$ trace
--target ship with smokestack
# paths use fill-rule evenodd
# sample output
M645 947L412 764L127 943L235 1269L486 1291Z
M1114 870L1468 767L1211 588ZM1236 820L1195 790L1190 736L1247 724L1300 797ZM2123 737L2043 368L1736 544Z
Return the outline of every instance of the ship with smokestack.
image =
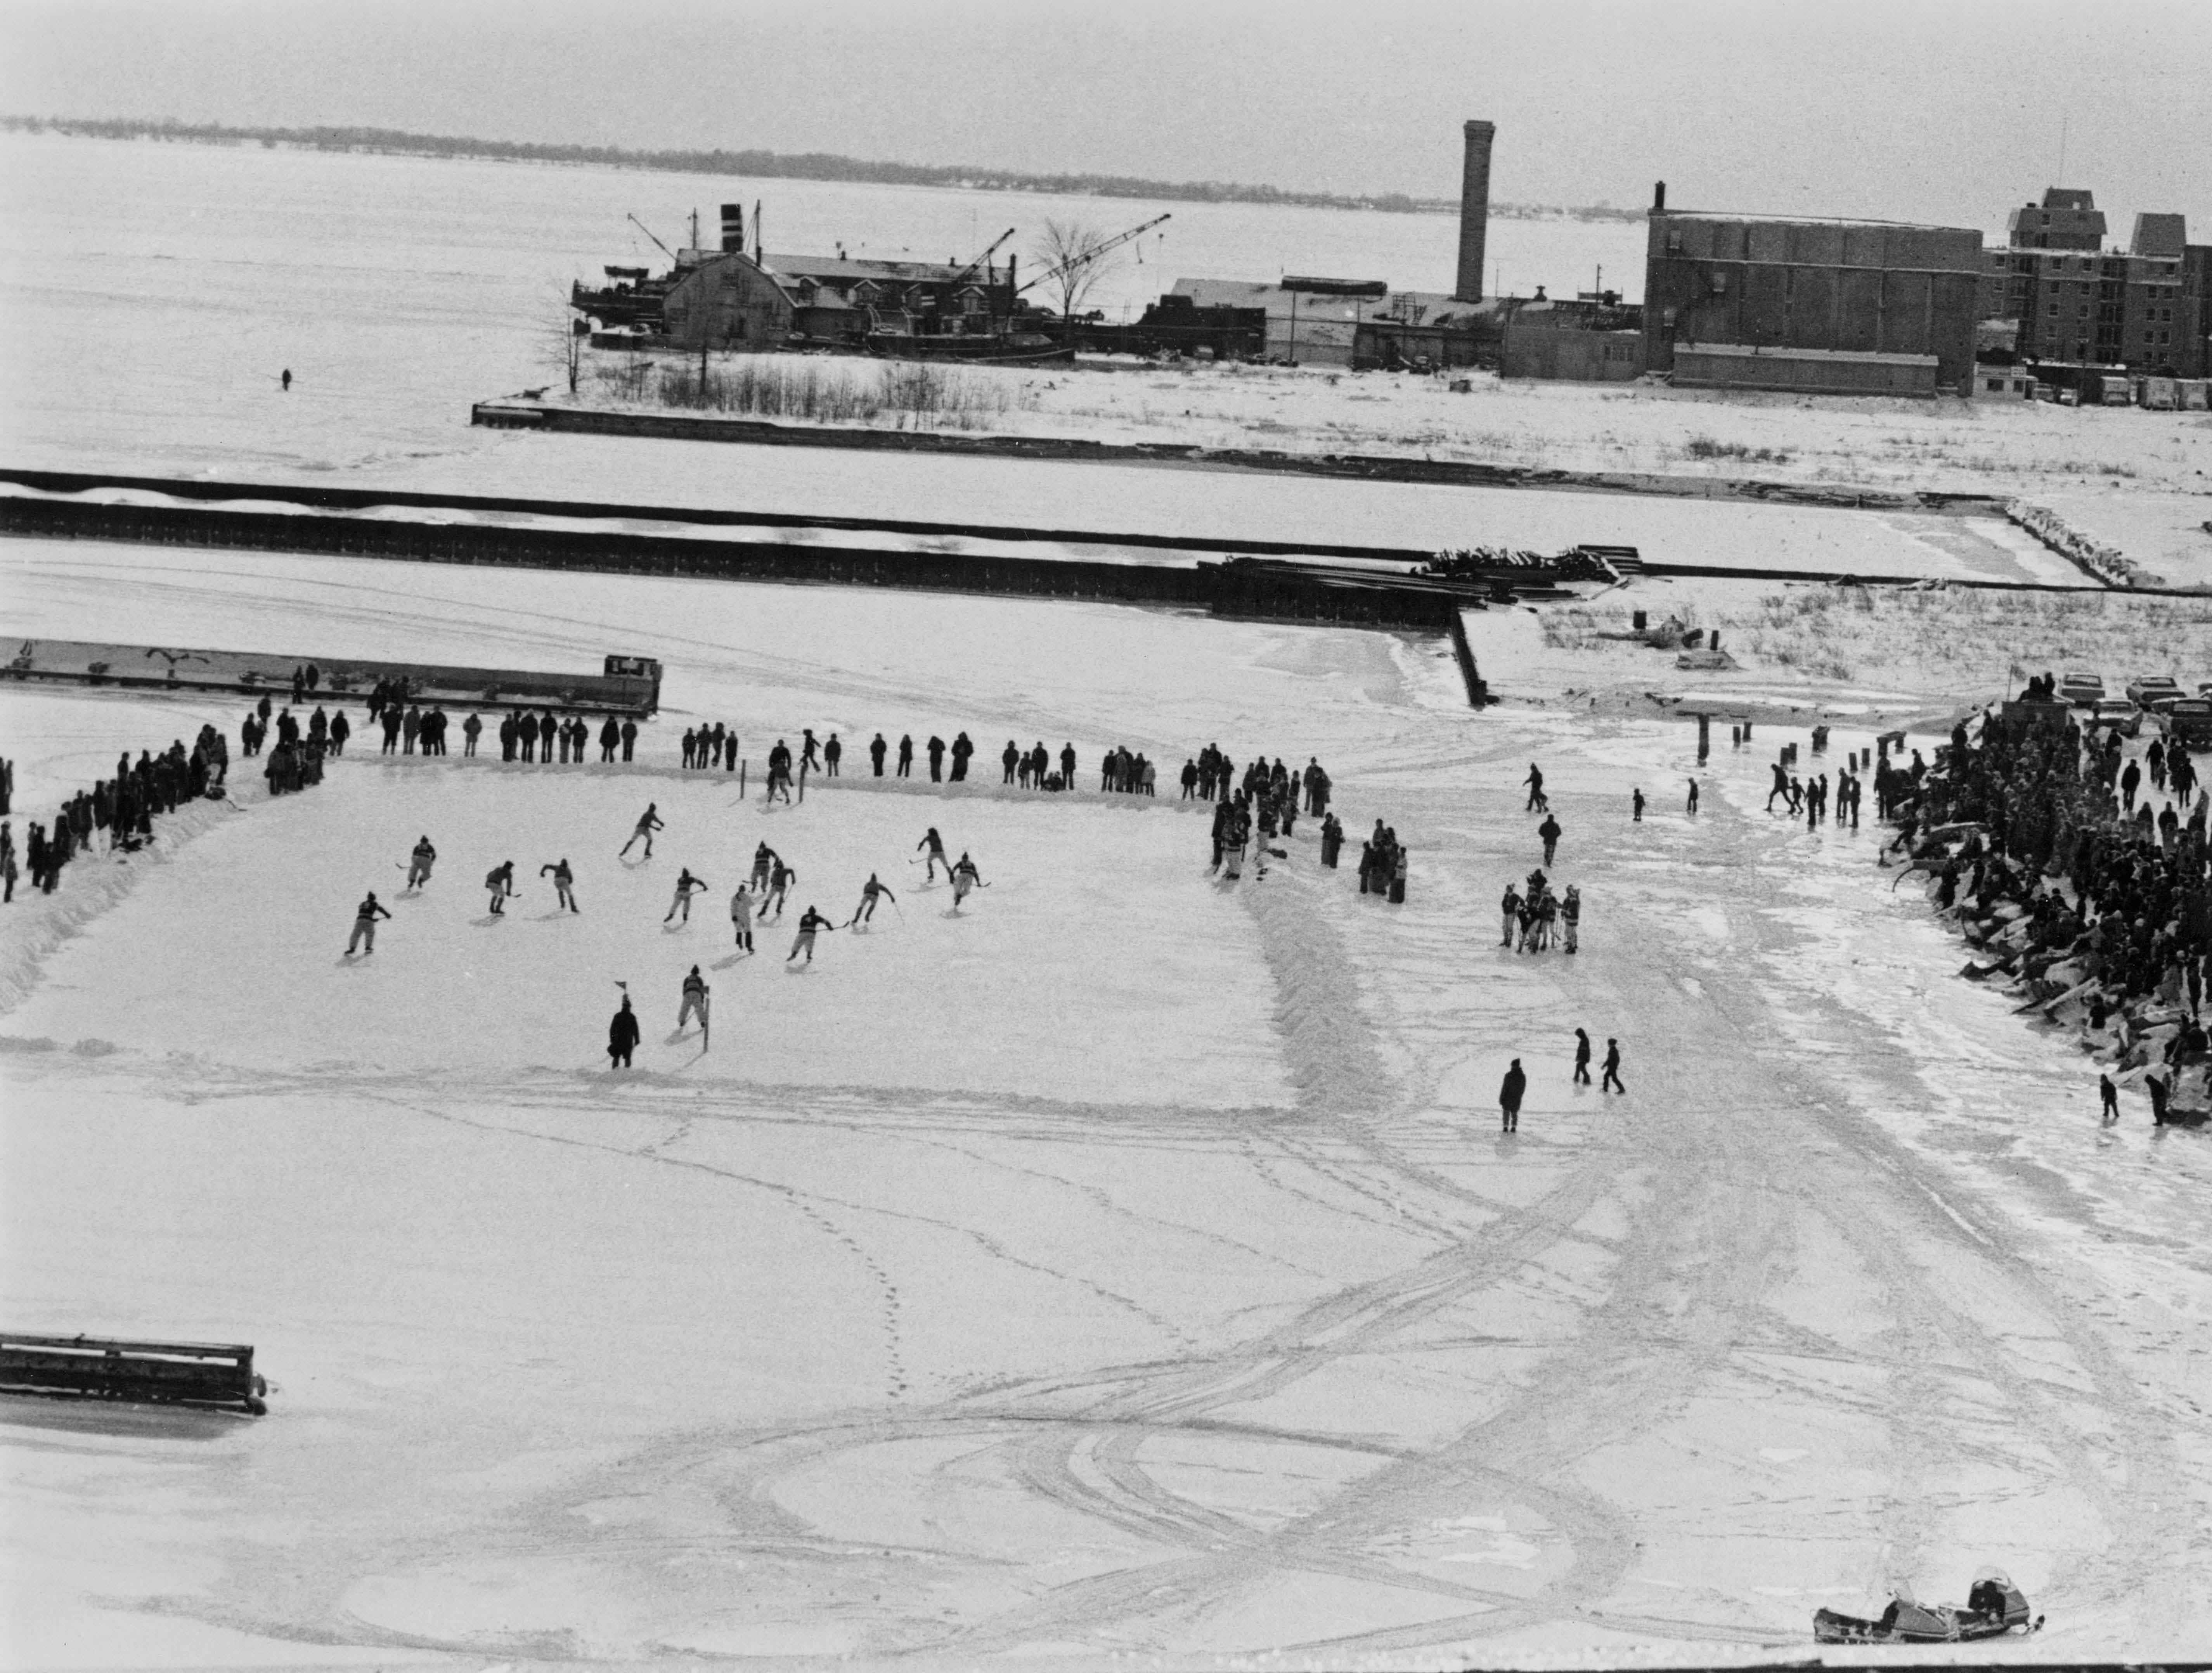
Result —
M1098 316L1055 312L1029 300L1029 291L1059 286L1063 295L1075 294L1068 282L1170 218L1164 214L1111 237L1095 239L1024 280L1012 252L997 258L1016 233L1011 227L974 258L937 264L848 256L768 252L757 203L749 233L742 204L723 204L720 248L701 248L696 215L690 246L673 250L631 216L670 259L665 271L610 264L603 286L573 285L570 306L590 327L594 348L730 352L797 349L969 364L1041 364L1068 361L1079 352L1180 354L1200 358L1255 359L1265 350L1265 318L1249 309L1197 306L1186 299L1165 298L1133 324L1109 324Z

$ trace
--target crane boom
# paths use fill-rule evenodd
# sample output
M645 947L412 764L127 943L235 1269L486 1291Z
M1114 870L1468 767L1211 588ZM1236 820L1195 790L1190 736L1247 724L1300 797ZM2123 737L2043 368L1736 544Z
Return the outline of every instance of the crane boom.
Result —
M1165 213L1108 239L1091 249L1081 252L1037 276L1019 288L1018 294L1072 270L1090 265L1113 251L1172 218L1171 214Z
M671 250L632 212L626 217L641 230L674 262L678 259L674 252Z
M984 268L996 251L1014 236L1016 228L1010 227L977 258L955 276L947 288L955 288L963 283L979 269Z

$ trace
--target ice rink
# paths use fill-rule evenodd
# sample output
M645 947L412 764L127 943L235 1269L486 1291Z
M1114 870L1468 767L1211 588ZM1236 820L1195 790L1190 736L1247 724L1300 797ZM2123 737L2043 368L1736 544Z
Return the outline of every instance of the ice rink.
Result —
M2086 1062L1955 976L1957 946L1873 861L1878 832L1803 831L1760 810L1775 731L1713 762L1695 822L1680 810L1692 730L1526 707L1471 712L1431 642L1085 606L167 554L10 543L9 595L45 633L100 610L116 632L367 648L385 631L419 654L589 667L603 648L664 656L671 707L629 769L348 759L301 797L209 808L148 861L81 863L58 894L0 914L6 1316L15 1328L251 1341L275 1387L265 1420L4 1403L10 1643L33 1665L835 1658L957 1664L1229 1658L1293 1665L1803 1655L1814 1607L1875 1608L1892 1579L1946 1597L1996 1562L2050 1615L2033 1655L2134 1658L2203 1648L2212 1561L2202 1140L2128 1119L2100 1131ZM1364 900L1300 827L1266 882L1208 877L1202 820L1167 801L1002 792L994 758L1007 736L1097 754L1123 742L1172 767L1203 743L1326 763L1352 831L1389 818L1413 853L1406 905ZM821 785L788 810L675 767L677 730L708 714L754 740L842 734L971 732L983 783ZM721 903L763 837L840 923L872 868L901 893L869 934L825 935L811 973L786 973L791 913L733 964ZM7 694L6 735L56 737L39 795L204 718L150 699ZM1576 957L1499 951L1494 901L1539 859L1518 781L1541 758L1589 914ZM338 958L362 891L398 894L407 846L429 833L439 870L352 967ZM903 862L933 824L994 882L958 915ZM1570 1084L1574 1025L1624 1044L1626 1098ZM672 1039L676 981L696 961L715 984L714 1044ZM647 1018L635 1073L611 1079L600 1048L622 979ZM1520 1135L1497 1132L1498 1079L1516 1055L1532 1076ZM648 864L615 856L647 800L670 822ZM583 913L556 920L538 864L574 864ZM662 925L678 865L711 879L688 927ZM512 857L526 892L490 924L480 878Z

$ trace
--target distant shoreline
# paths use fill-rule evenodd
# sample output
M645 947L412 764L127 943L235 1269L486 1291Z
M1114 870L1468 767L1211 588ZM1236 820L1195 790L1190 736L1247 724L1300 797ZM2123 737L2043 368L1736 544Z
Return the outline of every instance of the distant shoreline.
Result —
M363 127L268 128L182 123L172 119L96 118L0 115L0 131L58 134L65 136L316 150L329 152L614 167L634 170L1173 202L1231 203L1408 214L1457 214L1458 200L1415 197L1398 193L1358 195L1291 191L1268 186L1218 182L1172 182L1092 173L1042 174L955 165L916 165L861 160L826 153L787 154L767 150L684 150L507 142ZM1644 210L1600 206L1549 206L1492 202L1490 211L1494 219L1633 223L1644 219Z

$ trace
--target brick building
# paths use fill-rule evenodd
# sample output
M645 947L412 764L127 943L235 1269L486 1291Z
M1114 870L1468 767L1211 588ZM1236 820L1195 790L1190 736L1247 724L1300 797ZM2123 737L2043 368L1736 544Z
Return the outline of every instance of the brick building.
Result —
M1718 381L1722 386L1865 393L1972 394L1982 263L1982 234L1972 229L1857 221L1752 217L1666 210L1662 195L1650 214L1644 320L1648 367L1686 383ZM1681 349L1695 349L1687 366L1677 366Z
M2014 352L2020 361L2062 366L2118 367L2145 373L2199 377L2208 371L2208 336L2212 333L2212 296L2206 292L2212 247L2188 245L2185 217L2176 213L2137 214L2128 250L2104 247L2107 221L2087 190L2051 188L2039 205L2031 202L2010 212L2006 245L1984 251L1979 306L1983 318L2017 323Z

